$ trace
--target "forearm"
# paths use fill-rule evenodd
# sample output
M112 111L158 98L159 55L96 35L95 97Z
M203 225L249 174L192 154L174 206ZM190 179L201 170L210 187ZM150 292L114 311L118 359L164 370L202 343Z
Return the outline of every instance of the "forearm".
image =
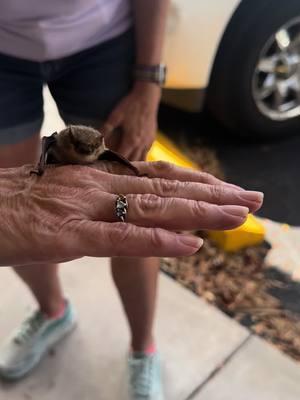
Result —
M134 20L136 36L136 64L154 65L161 62L165 29L169 0L131 0L133 5Z

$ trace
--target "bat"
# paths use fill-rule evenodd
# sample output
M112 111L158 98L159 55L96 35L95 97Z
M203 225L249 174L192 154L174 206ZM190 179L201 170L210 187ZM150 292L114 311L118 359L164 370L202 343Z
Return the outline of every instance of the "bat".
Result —
M125 166L135 173L137 176L141 176L137 168L127 159L121 155L109 149L105 146L104 137L99 131L90 127L79 125L71 125L58 133L54 132L51 136L42 138L42 147L40 159L35 169L30 172L39 175L43 174L47 165L52 164L79 164L86 165L91 164L99 160L115 161Z

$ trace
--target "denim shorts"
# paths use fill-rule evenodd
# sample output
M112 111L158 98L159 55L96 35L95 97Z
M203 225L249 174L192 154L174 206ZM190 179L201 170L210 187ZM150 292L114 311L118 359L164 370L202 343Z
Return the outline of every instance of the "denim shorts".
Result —
M132 84L132 71L135 55L134 35L132 29L125 33L104 43L67 57L56 60L44 62L36 62L0 54L0 145L17 143L40 131L43 120L43 98L42 93L43 85L47 85L55 101L61 116L66 124L83 124L98 127L121 98L128 93Z

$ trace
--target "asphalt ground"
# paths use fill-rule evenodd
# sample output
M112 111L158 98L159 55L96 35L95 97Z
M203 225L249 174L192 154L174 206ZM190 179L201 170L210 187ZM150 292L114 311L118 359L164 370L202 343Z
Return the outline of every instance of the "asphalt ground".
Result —
M298 208L300 204L300 125L299 129L299 136L272 141L245 140L244 138L235 136L206 113L192 114L183 112L173 108L162 105L159 114L159 128L176 142L181 140L183 135L187 143L207 146L215 150L225 175L228 180L249 189L263 191L265 195L264 207L257 214L263 217L297 226L300 226L300 212Z

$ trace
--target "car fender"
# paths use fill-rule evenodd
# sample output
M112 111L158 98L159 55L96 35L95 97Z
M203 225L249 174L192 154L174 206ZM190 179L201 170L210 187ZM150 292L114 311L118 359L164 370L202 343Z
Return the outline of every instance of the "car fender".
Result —
M167 24L163 59L168 67L168 76L166 84L166 88L173 89L196 89L205 88L208 84L211 71L223 34L227 27L235 11L240 4L242 0L210 0L209 2L197 0L172 0L170 6Z

